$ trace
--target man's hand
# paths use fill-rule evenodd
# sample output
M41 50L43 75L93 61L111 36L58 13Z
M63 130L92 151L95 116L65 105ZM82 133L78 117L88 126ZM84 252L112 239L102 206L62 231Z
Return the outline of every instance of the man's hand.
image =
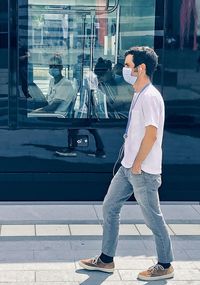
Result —
M142 141L138 152L134 162L132 166L131 170L133 174L141 174L141 167L142 163L145 159L149 153L152 148L153 145L157 138L157 129L155 126L151 125L150 125L148 126L147 126L145 131L145 135Z
M135 160L131 169L132 173L135 174L141 174L141 162L140 162L136 160Z

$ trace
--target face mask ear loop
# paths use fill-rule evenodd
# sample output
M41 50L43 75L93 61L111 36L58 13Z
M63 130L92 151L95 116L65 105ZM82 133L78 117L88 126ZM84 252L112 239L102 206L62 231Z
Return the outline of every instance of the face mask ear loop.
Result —
M113 177L115 174L115 170L117 165L123 154L124 150L124 142L119 151L118 157L114 165L113 170Z

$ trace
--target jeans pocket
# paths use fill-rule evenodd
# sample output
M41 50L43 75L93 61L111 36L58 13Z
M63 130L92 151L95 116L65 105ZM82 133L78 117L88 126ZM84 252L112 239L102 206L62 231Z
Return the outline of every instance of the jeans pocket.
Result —
M134 191L139 188L143 187L145 182L144 179L143 175L143 171L141 171L141 173L136 174L132 173L131 169L131 167L129 171L130 173L130 177L129 175L130 183L133 185Z
M144 172L144 176L146 183L150 186L152 187L150 187L153 191L157 191L159 187L160 187L162 183L161 176L160 174L151 174Z

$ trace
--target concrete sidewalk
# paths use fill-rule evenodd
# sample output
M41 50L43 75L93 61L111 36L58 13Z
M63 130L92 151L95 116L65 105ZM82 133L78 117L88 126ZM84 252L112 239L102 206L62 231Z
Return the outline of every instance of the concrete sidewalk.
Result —
M50 223L69 224L101 224L103 220L102 209L102 203L76 203L64 202L60 203L52 202L45 203L45 202L38 203L38 202L29 203L23 202L19 203L0 203L0 224L20 224L21 222L24 224L46 224ZM196 202L191 204L187 203L161 203L161 206L163 214L167 223L177 224L184 223L196 224L200 222L200 204ZM123 206L121 214L121 223L144 223L142 213L138 205L134 202L128 202Z
M88 272L80 268L77 262L80 258L91 257L99 254L101 247L102 223L102 204L82 204L74 203L50 204L40 203L33 204L22 203L18 204L8 203L0 205L0 222L1 226L0 237L0 285L79 285L128 285L143 284L162 285L167 284L180 285L200 285L200 205L196 204L190 205L177 205L163 204L162 209L166 219L171 236L174 250L175 260L172 264L175 268L175 278L167 281L146 282L138 281L136 277L139 271L143 270L156 263L156 255L153 238L150 231L145 227L140 210L136 204L126 204L122 210L120 236L115 260L116 266L115 273L111 275L98 272Z

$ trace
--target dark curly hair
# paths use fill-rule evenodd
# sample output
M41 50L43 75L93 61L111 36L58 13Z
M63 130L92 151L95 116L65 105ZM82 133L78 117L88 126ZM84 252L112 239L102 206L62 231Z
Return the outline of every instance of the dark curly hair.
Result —
M106 74L105 73L108 71L111 71L112 69L112 62L109 60L104 59L101 57L99 57L94 69L94 73L98 76L102 76Z
M151 79L155 70L158 64L158 57L154 50L152 48L145 46L136 46L131 48L125 53L125 57L130 54L133 55L134 59L135 67L136 67L143 63L146 65L146 73Z

